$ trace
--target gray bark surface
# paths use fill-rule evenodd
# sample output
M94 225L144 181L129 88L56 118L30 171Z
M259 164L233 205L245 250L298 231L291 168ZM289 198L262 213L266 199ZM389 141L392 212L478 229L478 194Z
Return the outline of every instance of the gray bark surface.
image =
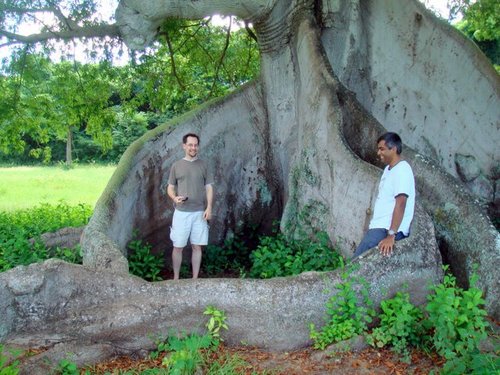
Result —
M500 79L484 56L459 32L427 11L418 1L323 1L318 10L312 1L276 1L253 17L262 53L262 101L267 138L267 168L276 181L278 195L273 197L283 205L282 230L293 232L298 214L307 212L315 227L325 230L348 257L368 225L380 172L361 161L378 165L374 147L377 137L386 130L399 132L406 144L404 155L416 171L420 202L431 215L436 225L437 237L446 258L465 287L475 263L479 265L480 285L486 295L488 311L498 317L498 279L496 271L500 265L500 237L487 216L481 203L457 179L455 156L472 153L479 169L495 186L499 160L498 135L500 112L499 100ZM124 15L123 10L142 6L130 0L119 7L116 17L124 23L133 23L136 18ZM463 87L475 87L479 94L470 99ZM485 192L476 183L471 190ZM174 6L168 14L178 15ZM225 118L231 121L231 114L225 111ZM213 231L217 242L220 231ZM207 119L206 129L212 127ZM224 207L226 201L218 199ZM461 64L449 64L458 60Z
M209 304L225 311L229 330L222 334L227 345L238 345L243 342L272 350L291 350L310 345L308 324L324 325L325 304L330 296L336 292L335 285L341 281L340 274L342 270L324 273L310 272L293 277L264 280L236 279L209 279L170 281L150 283L136 277L99 271L53 259L40 264L21 266L0 274L0 309L6 313L0 322L0 341L10 348L30 348L43 347L47 350L22 362L23 374L46 374L55 368L61 359L69 359L81 367L117 355L142 355L155 348L155 340L173 333L191 332L204 333L207 319L202 313ZM409 291L415 304L424 303L428 284L441 280L441 260L433 240L422 245L420 237L401 241L396 247L397 257L384 258L375 249L356 262L360 267L351 275L364 278L370 286L370 296L376 305L385 297L405 287ZM417 225L432 238L433 228L424 220Z
M51 232L45 233L40 236L40 239L46 247L50 248L54 248L58 247L63 248L72 248L78 245L80 241L84 228L85 227L68 227L55 231L57 232ZM35 244L35 237L29 240L31 244Z

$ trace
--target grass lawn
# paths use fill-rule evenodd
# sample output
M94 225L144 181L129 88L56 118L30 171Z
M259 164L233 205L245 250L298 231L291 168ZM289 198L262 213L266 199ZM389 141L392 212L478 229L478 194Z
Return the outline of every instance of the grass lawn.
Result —
M116 166L88 165L78 165L71 169L65 169L59 166L42 167L38 166L0 167L0 211L9 211L33 207L41 203L57 204L61 199L70 205L76 205L80 203L86 203L93 207L104 189Z

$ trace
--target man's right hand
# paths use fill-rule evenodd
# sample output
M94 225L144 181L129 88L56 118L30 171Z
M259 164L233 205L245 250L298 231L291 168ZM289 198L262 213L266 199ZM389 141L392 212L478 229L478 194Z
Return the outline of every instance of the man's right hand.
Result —
M388 235L388 236L379 242L378 247L380 251L383 256L390 256L393 250L394 245L395 241L395 236L393 235Z
M183 196L176 196L174 200L176 204L183 204L187 199L187 197Z

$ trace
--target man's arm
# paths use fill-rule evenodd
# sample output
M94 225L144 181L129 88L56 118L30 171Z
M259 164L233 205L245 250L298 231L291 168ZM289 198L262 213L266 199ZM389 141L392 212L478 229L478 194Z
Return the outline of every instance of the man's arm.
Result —
M183 197L179 196L176 195L175 185L173 185L169 184L167 188L167 195L173 200L175 204L181 204L184 202Z
M204 212L203 218L207 221L211 219L212 213L213 193L213 188L211 184L207 184L209 185L206 185L206 194L207 206Z
M406 194L400 194L395 197L396 201L392 217L390 229L397 232L401 223L402 222L406 206L407 198ZM392 253L395 240L395 235L389 235L388 233L387 237L380 241L378 245L379 249L384 256L388 256Z

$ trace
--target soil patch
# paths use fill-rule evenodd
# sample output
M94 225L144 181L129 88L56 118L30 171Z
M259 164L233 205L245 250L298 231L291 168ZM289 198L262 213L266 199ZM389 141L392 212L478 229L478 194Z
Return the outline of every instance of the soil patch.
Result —
M410 374L420 375L428 374L433 370L437 373L444 363L440 357L427 354L419 350L412 350L411 355L411 363L402 362L399 357L389 350L378 350L371 348L358 352L329 353L328 351L317 351L310 348L289 352L268 352L261 349L250 347L227 347L221 345L218 351L210 355L213 361L221 360L228 355L236 355L245 361L246 365L240 369L242 375L260 374L277 375L320 375L324 374L355 375L382 375L393 374L397 375ZM94 374L116 374L120 371L128 371L132 370L139 371L154 368L161 368L162 357L155 360L147 359L135 360L129 357L120 357L88 368Z

